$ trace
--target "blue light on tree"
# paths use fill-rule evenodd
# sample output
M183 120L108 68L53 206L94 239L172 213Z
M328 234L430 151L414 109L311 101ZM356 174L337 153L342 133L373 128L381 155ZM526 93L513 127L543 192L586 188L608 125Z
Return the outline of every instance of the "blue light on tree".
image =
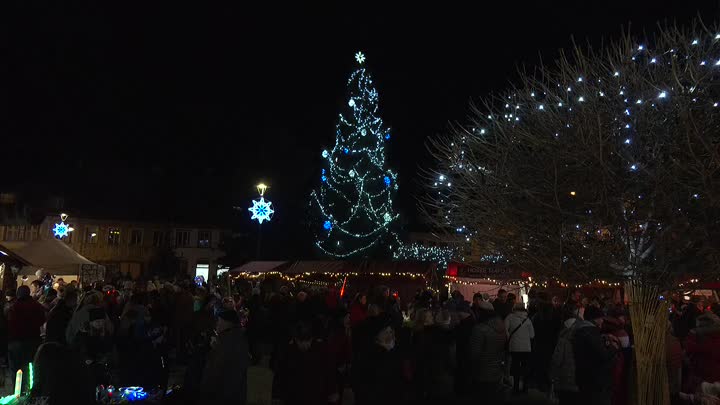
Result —
M397 175L389 169L386 161L385 142L390 136L390 131L384 124L379 114L378 94L372 79L364 64L367 58L359 51L356 55L357 67L352 73L347 83L348 103L343 103L336 129L336 141L334 147L326 149L328 153L322 163L327 172L322 174L320 185L312 192L310 203L316 215L316 233L315 244L325 254L336 258L362 257L374 254L373 250L391 249L399 245L399 239L395 230L398 216L393 207L393 198L397 188Z
M61 221L60 223L56 223L52 231L53 231L54 236L60 239L61 239L68 236L69 232L69 226L63 222Z
M269 222L274 211L272 208L270 201L265 201L263 196L258 200L253 200L253 206L248 209L252 214L251 220L257 220L261 225L265 221Z

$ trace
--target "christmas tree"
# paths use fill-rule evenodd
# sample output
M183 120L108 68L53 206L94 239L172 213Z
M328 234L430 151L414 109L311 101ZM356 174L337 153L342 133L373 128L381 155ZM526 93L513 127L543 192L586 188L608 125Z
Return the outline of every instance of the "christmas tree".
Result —
M378 94L371 77L364 66L365 56L359 51L355 56L358 66L348 80L349 96L336 126L336 140L334 148L322 151L323 165L320 175L321 185L312 192L310 203L317 215L315 243L324 254L338 258L367 257L372 254L388 253L399 244L397 235L393 230L399 216L393 209L393 196L397 189L397 175L386 167L384 146L391 136L378 114Z

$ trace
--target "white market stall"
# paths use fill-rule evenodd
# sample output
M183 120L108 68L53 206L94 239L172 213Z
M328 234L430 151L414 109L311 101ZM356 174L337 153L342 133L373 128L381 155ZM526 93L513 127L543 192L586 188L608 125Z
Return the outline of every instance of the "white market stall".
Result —
M21 268L18 273L18 284L28 283L37 278L35 274L39 271L51 274L56 277L62 277L67 281L78 279L89 283L103 278L105 268L89 260L76 252L62 241L55 239L43 239L32 241L19 241L5 242L1 245L30 264Z

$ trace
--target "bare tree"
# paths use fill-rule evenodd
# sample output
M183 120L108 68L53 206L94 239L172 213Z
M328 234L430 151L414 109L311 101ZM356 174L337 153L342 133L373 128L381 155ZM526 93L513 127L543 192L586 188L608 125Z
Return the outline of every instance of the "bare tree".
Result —
M579 281L599 277L628 277L661 286L671 285L685 273L717 271L720 266L720 139L720 33L698 23L688 30L672 26L660 27L655 38L639 40L625 34L622 39L595 50L576 46L570 54L563 54L552 66L541 66L533 73L523 73L516 87L475 104L470 122L430 141L429 148L436 160L436 168L426 171L433 187L421 205L437 226L454 232L458 229L500 251L510 262L534 274Z

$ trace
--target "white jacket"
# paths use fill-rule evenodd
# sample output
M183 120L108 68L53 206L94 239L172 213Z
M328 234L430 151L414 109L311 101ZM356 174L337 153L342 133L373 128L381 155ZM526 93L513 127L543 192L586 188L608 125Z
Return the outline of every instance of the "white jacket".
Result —
M534 337L534 329L531 321L528 317L527 311L515 311L506 317L505 323L508 336L520 325L522 324L512 336L509 342L509 352L531 352L531 341Z

